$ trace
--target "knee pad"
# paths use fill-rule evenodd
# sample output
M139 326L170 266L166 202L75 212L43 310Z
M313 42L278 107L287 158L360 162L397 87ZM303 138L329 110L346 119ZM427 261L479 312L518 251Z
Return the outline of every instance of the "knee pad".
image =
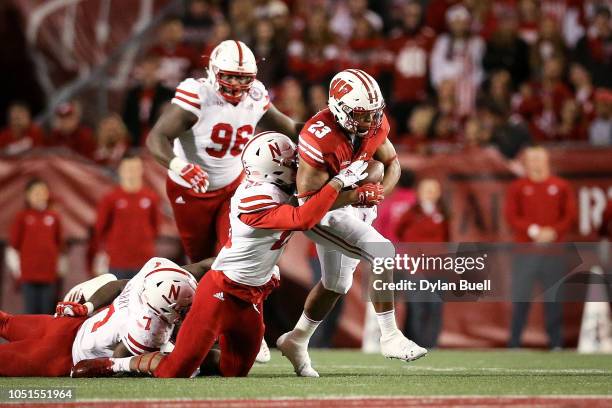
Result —
M324 288L342 295L346 294L352 285L354 271L359 263L359 259L353 259L339 253L337 253L338 259L339 262L335 265L326 264L323 268L327 267L327 270L323 269L321 282L322 282Z

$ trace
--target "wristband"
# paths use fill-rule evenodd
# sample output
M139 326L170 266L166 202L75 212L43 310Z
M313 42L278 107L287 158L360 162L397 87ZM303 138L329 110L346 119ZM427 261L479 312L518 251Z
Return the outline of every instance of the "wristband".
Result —
M182 172L185 167L189 165L189 163L183 159L179 157L174 157L169 163L169 169L176 173L176 174L181 175Z
M86 302L84 305L87 309L87 316L89 316L93 313L94 309L94 305L90 302Z

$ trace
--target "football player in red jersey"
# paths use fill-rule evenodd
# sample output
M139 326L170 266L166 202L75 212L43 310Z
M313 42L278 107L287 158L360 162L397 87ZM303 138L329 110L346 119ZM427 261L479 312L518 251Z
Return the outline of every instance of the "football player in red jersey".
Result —
M220 43L211 53L207 79L188 78L179 84L170 105L160 117L147 138L147 146L159 163L168 169L167 191L183 245L188 256L194 262L213 256L224 244L228 234L229 222L229 201L243 177L240 156L244 146L253 135L257 125L264 130L279 131L296 140L303 123L297 123L277 110L270 101L266 87L256 79L257 63L251 50L241 41L228 40Z
M385 104L379 87L374 78L362 70L348 69L337 74L332 80L329 91L328 108L319 112L304 125L299 138L299 164L297 176L298 198L305 200L320 189L328 180L354 161L376 159L384 164L385 170L382 184L365 184L353 190L340 194L332 208L317 226L306 232L307 236L315 241L322 269L322 279L311 291L305 303L304 311L295 328L278 339L277 346L292 363L298 376L318 377L318 373L313 369L307 352L308 342L318 325L336 303L337 299L348 291L352 284L352 276L360 260L372 261L376 257L393 257L395 253L394 245L371 226L376 216L376 205L393 189L399 178L401 169L393 146L388 139L389 123L383 111ZM397 327L393 302L374 302L373 304L382 335L380 341L382 354L386 357L410 361L422 357L427 351L405 337Z

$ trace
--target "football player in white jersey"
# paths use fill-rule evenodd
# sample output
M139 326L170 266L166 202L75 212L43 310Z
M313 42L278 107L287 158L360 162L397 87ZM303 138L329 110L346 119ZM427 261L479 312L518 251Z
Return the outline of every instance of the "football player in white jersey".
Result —
M297 207L288 204L295 189L295 144L285 135L275 132L263 132L251 140L245 148L241 158L247 178L241 183L231 201L231 236L198 286L193 305L181 327L174 350L168 355L152 353L141 358L103 358L80 362L73 369L73 376L83 377L111 375L116 372L125 371L147 372L157 377L189 377L198 368L216 340L220 337L220 357L218 373L224 376L246 376L252 367L264 334L263 301L278 282L273 277L274 267L293 231L311 229L329 209L343 188L351 188L368 174L363 172L367 166L362 160L353 163L330 180L304 205Z
M240 156L245 145L253 135L257 126L264 130L275 130L288 135L296 140L303 123L297 123L277 110L271 102L265 86L256 79L257 63L251 50L241 41L227 40L220 43L211 53L207 79L188 78L179 84L169 107L165 110L148 136L147 146L159 163L168 168L167 191L184 248L191 260L195 262L215 255L227 239L229 224L229 201L243 177Z
M139 355L157 350L167 345L176 323L180 321L191 305L197 284L196 279L186 268L201 277L211 263L211 259L183 268L164 258L153 258L147 262L136 276L130 280L112 280L99 289L84 304L67 301L58 303L56 316L46 315L10 315L0 311L0 336L10 342L0 345L0 359L14 364L0 364L0 376L68 376L73 364L81 360L101 356L118 356Z

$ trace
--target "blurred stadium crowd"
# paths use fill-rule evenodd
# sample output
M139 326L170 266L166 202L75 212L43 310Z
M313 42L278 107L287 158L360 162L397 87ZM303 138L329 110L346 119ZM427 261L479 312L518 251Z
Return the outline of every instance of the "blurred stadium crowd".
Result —
M232 37L247 42L260 62L259 79L271 90L276 107L298 120L304 120L326 105L328 81L333 74L346 67L362 68L377 78L382 85L393 124L393 142L408 151L423 152L492 144L508 157L514 157L522 146L532 141L545 143L582 142L604 147L612 144L612 25L610 0L502 0L498 1L448 0L415 1L401 0L376 1L358 0L234 0L230 1L194 0L185 2L184 15L166 18L159 26L156 40L145 50L133 74L134 85L126 92L121 110L95 121L94 131L81 122L79 102L60 104L50 125L44 130L32 122L28 106L15 100L6 113L6 126L0 134L0 151L11 154L34 147L64 145L102 164L115 164L128 146L141 146L150 128L179 81L188 76L203 77L207 54L221 41Z

